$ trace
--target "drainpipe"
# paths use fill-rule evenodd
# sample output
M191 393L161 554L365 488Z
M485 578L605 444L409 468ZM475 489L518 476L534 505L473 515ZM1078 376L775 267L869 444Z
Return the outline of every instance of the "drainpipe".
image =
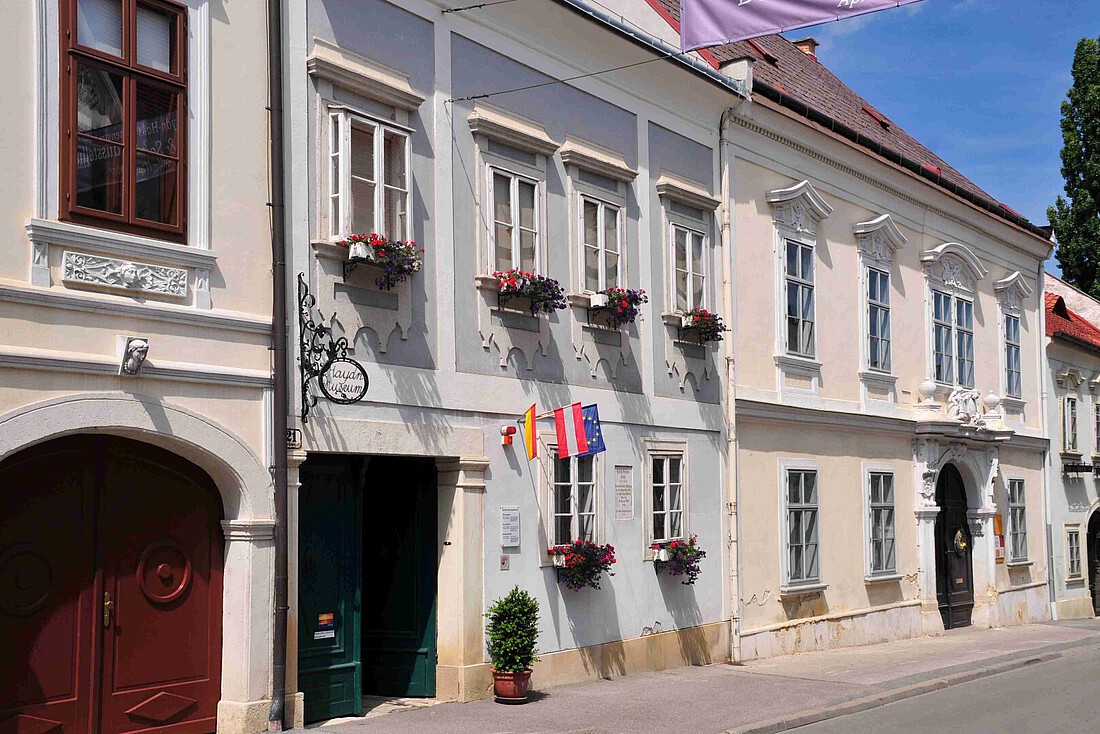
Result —
M1055 572L1053 553L1053 536L1051 520L1051 510L1050 491L1052 484L1051 478L1053 455L1048 435L1048 443L1043 454L1043 500L1045 532L1046 536L1048 601L1052 620L1058 620L1056 601ZM1037 361L1038 365L1038 373L1041 379L1040 408L1041 425L1048 426L1049 393L1047 388L1050 376L1049 363L1046 352L1045 305L1045 271L1044 262L1039 263L1037 278L1037 288L1039 301L1038 316L1038 332L1040 348Z
M283 105L282 0L268 0L268 59L270 170L270 196L269 207L271 220L273 337L272 341L274 397L273 404L273 462L275 530L274 535L274 603L271 701L268 720L268 731L277 732L283 730L286 682L287 621L288 617L287 458L286 441L288 406L287 332L285 238Z
M733 264L734 250L732 238L730 162L727 150L730 119L735 112L733 108L726 108L720 119L719 153L721 184L721 245L723 269L723 310L729 321L731 332L725 340L726 386L726 478L727 496L726 507L729 536L728 544L730 617L729 657L731 662L741 662L740 628L742 615L739 586L740 557L738 543L740 534L739 487L737 480L737 447L735 425L735 395L736 373L735 350L736 332L735 299L733 291Z

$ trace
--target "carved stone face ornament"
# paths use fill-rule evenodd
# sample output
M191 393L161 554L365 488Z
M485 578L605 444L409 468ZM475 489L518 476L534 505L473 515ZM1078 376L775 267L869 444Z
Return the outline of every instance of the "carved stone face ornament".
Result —
M137 375L140 371L147 357L149 346L148 342L143 339L132 339L127 342L126 348L126 352L122 366L122 373L129 375Z

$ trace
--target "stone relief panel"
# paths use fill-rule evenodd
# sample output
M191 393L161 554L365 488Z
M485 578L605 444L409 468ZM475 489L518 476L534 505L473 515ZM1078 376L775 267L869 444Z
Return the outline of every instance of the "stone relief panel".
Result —
M63 278L65 282L86 284L135 292L152 293L176 297L185 297L187 293L188 270L184 269L152 265L70 251L64 251L62 260Z

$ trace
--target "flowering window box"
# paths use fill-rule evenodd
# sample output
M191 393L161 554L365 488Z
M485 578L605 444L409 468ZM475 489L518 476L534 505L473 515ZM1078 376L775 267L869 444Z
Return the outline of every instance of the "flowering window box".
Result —
M492 274L498 295L498 306L503 309L507 309L510 302L515 301L520 308L514 307L508 310L524 310L535 316L544 313L548 314L567 307L564 291L558 281L535 273L516 269L511 269L506 271L496 271Z
M578 539L568 544L551 546L547 551L555 568L559 582L575 592L586 587L599 589L603 574L614 575L611 569L616 562L615 549L611 544L601 545L590 541Z
M699 564L702 559L706 557L706 552L699 547L697 541L697 535L692 534L686 540L681 538L653 543L649 548L654 552L655 570L659 573L665 571L671 576L684 576L685 580L680 581L685 585L693 585L701 571Z
M374 279L378 289L388 291L398 284L407 280L408 276L422 270L424 248L418 247L415 241L403 241L391 240L375 233L367 235L354 234L335 244L348 248L348 258L344 265L344 280L348 278L360 264L366 263L381 270L381 274Z
M590 295L589 310L589 323L601 325L611 329L620 329L624 326L635 322L640 314L640 306L648 302L648 297L644 289L637 290L611 287ZM594 315L600 321L593 321Z
M679 318L678 335L681 340L688 341L685 336L690 337L690 341L702 344L723 340L723 333L728 330L719 315L702 308L695 308L685 312L679 312Z

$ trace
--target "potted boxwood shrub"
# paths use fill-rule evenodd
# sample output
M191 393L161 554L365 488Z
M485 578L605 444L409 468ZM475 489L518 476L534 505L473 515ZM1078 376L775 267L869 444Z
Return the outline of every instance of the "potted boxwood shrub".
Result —
M495 700L502 703L522 703L526 701L531 671L531 664L538 661L535 651L538 633L539 607L538 602L524 590L516 586L504 597L495 601L484 616L490 620L485 624L494 683Z

